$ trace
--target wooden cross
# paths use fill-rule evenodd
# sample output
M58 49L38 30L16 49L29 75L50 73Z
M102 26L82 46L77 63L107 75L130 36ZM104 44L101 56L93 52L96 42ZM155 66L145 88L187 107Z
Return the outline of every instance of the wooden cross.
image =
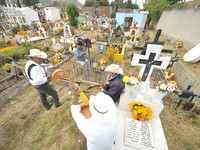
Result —
M142 50L141 54L144 55L145 55L146 51L146 48L148 44L149 44L164 45L165 41L158 41L159 38L162 31L163 30L159 29L158 30L154 39L154 41L150 41L145 43L144 47L133 47L133 49L137 51L138 50ZM162 49L162 51L160 52L165 53L173 53L173 50Z
M162 69L166 69L171 59L170 57L160 57L159 59L159 55L162 50L163 46L161 45L148 44L146 54L144 55L134 54L131 65L134 66L141 66L145 67L142 69L144 69L142 73L142 81L146 81L150 76L152 72L154 67Z

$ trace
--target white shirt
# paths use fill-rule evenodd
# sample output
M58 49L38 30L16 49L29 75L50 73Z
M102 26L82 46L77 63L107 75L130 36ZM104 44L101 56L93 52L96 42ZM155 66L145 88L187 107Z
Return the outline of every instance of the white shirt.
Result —
M116 132L116 118L113 118L113 120L109 122L98 122L98 119L95 119L92 117L88 119L87 119L80 113L80 109L81 111L80 105L71 105L71 108L72 116L77 124L78 127L81 132L83 133L87 140L87 144L88 150L113 150L114 137Z
M25 66L25 70L26 74L28 77L29 78L27 71L28 71L28 67L32 64L33 64L37 65L33 67L32 68L30 72L30 77L34 80L29 79L29 82L34 86L40 85L45 83L47 82L47 78L46 73L43 67L31 60L27 62Z

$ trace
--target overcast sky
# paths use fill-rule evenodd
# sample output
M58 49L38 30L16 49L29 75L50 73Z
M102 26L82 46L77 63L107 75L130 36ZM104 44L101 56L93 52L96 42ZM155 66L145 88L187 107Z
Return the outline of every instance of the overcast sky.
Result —
M135 3L135 1L137 1L137 3L140 7L141 10L143 7L143 2L145 2L145 0L136 0L132 0L133 3ZM77 0L83 4L85 3L85 0ZM110 2L114 0L109 0L109 2Z

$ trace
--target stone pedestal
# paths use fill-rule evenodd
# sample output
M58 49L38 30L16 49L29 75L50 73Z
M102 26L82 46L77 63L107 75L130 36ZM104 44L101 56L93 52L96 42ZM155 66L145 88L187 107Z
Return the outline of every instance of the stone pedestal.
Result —
M140 91L134 90L134 88L132 89L134 94L135 95L131 95L131 97L124 97L122 92L122 95L121 93L119 104L119 108L125 110L130 111L130 109L128 105L128 103L134 102L141 101L145 107L151 107L153 111L153 117L155 118L159 117L159 115L163 109L164 107L164 106L161 100L156 100L156 103L154 98L155 94L155 91L157 90L153 89L148 89L148 90L144 95L145 98L144 99L140 99L137 97L137 93L138 95Z
M126 121L127 117L131 119L132 113L131 111L124 110L119 108L119 106L117 106L117 115L116 113L117 121L117 129L115 137L115 143L114 150L168 150L167 142L166 141L162 126L161 122L159 117L155 118L151 119L153 120L147 121L147 122L151 124L152 135L154 144L154 148L144 148L143 146L139 146L135 144L125 145L126 141L125 140L127 126Z

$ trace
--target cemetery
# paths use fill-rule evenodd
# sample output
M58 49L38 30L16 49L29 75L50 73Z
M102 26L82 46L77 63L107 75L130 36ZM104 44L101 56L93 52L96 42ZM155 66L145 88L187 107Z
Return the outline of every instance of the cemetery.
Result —
M49 83L57 90L60 99L64 100L65 104L59 108L53 108L49 111L45 111L41 104L39 95L35 89L29 84L28 79L25 73L24 67L29 58L29 49L37 48L47 53L49 59L45 59L43 65L46 66L51 74L57 70L64 70L64 76L79 85L87 98L83 98L80 94L79 103L85 105L91 95L95 95L101 90L94 85L104 84L109 79L108 72L105 72L105 68L111 64L117 64L122 68L124 72L122 80L125 86L118 103L116 103L117 131L116 130L114 150L143 150L198 149L200 144L199 141L200 121L200 79L198 70L200 57L193 54L196 54L200 45L196 45L190 50L184 49L184 43L180 40L167 42L169 41L162 33L162 29L154 30L146 29L144 32L144 21L147 13L136 13L117 13L116 18L117 22L114 29L108 18L104 23L101 23L104 18L89 18L84 14L80 14L84 25L72 30L67 18L52 21L54 16L49 16L50 21L45 24L31 25L29 30L23 30L22 28L13 36L5 32L0 42L1 47L0 52L1 63L0 70L0 132L3 136L0 145L3 149L74 149L81 150L85 148L86 141L83 135L78 129L70 113L71 100L73 96L70 85L62 79L53 80ZM92 42L91 47L84 46L88 54L87 56L88 62L86 71L81 65L77 63L73 51L79 41L84 44L88 36ZM52 97L47 97L48 101L52 101ZM89 31L83 29L88 27L92 30ZM97 24L99 30L94 30ZM50 10L49 6L46 11ZM52 13L48 12L48 16Z

